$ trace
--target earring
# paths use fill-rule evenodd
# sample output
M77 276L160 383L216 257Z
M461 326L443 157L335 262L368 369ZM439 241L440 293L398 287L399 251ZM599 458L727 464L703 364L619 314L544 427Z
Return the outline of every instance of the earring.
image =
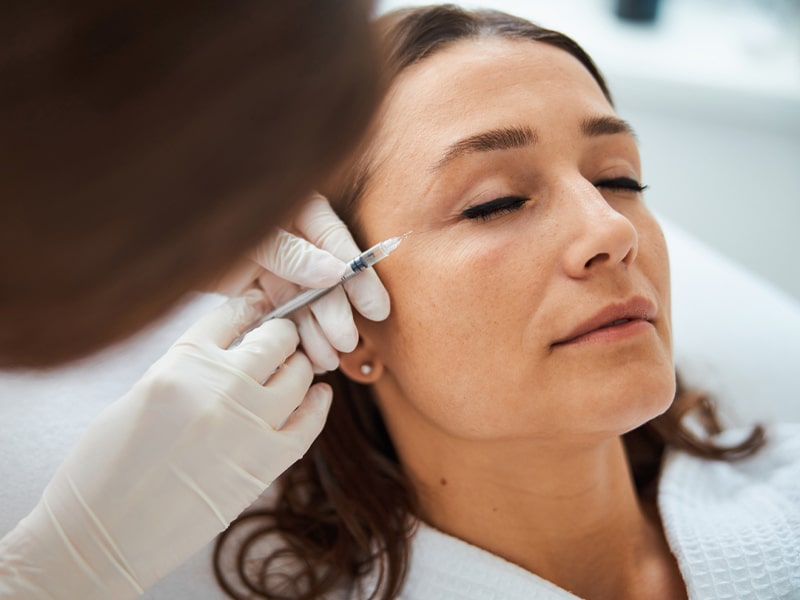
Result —
M362 374L366 376L371 374L373 369L372 365L369 363L362 363L360 367L360 370Z

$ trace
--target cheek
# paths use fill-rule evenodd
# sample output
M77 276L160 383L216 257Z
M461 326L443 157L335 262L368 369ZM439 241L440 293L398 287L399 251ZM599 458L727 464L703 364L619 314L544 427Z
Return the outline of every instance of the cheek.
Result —
M417 254L417 259L421 256L433 257L425 262L412 259L395 265L381 277L389 291L392 302L392 311L387 323L387 341L392 341L384 350L389 362L407 363L419 360L420 355L426 366L453 359L454 352L464 350L478 338L492 337L487 323L503 294L508 293L508 283L496 267L507 259L508 248L479 248L466 243L437 245ZM459 357L467 358L467 354L460 353Z
M642 285L649 289L658 304L660 326L662 336L671 356L671 293L670 264L666 240L660 225L644 203L638 202L631 206L626 204L621 207L616 207L634 226L638 235L638 251L635 267L637 285Z
M642 268L654 290L660 305L660 318L663 323L665 331L669 336L669 347L671 352L671 284L669 256L665 237L660 226L652 215L648 214L649 218L640 228L640 253Z
M376 349L400 395L420 412L443 428L462 435L490 435L493 430L508 429L509 424L502 422L508 412L498 411L497 398L499 382L505 391L525 389L525 371L514 362L530 356L535 337L530 336L544 286L539 263L526 259L516 238L505 239L495 235L488 238L435 246L417 254L437 257L438 261L423 269L417 268L413 259L398 261L387 267L381 275L392 299L392 312L386 322L373 325ZM516 403L514 397L505 397L506 404Z

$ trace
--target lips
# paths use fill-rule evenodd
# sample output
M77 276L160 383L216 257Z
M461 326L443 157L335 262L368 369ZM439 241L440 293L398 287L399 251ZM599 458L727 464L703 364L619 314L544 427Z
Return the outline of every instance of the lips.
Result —
M566 335L554 342L552 346L571 343L590 334L606 329L630 327L630 323L641 322L651 323L657 312L654 303L643 297L638 296L621 303L610 304L588 319L577 326Z

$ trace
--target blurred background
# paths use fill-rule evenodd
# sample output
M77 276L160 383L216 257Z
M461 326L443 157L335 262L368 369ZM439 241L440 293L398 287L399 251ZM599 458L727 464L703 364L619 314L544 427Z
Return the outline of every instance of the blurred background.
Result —
M640 141L644 182L650 186L644 198L655 212L707 243L722 255L742 265L788 295L800 300L800 59L800 0L471 0L456 3L469 8L483 7L501 9L570 35L590 53L606 77L621 116L633 124ZM401 6L427 4L431 1L379 0L379 13Z

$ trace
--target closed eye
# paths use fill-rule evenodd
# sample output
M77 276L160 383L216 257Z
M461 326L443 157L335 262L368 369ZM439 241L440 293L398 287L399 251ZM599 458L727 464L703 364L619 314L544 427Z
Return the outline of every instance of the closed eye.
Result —
M608 189L616 191L628 191L638 193L644 191L649 186L640 184L639 182L634 179L625 177L620 177L618 178L614 178L602 180L594 183L595 187Z
M524 197L512 196L508 196L495 199L485 203L470 207L462 211L461 216L467 219L479 219L484 221L488 221L493 218L519 210L529 199Z

